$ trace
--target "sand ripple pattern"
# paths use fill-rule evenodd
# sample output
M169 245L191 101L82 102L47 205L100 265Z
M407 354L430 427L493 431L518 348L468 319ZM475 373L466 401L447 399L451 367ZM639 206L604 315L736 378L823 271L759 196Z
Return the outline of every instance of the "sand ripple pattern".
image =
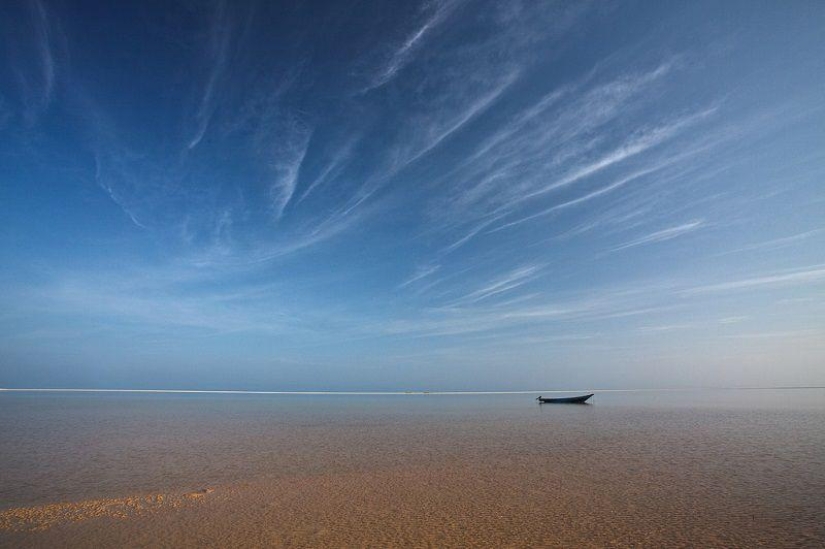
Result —
M178 509L201 499L213 491L210 489L203 489L195 492L174 495L164 494L98 499L75 502L58 503L38 506L6 509L0 512L0 531L21 532L33 532L45 530L55 526L103 518L116 519L128 519L151 514L166 510Z

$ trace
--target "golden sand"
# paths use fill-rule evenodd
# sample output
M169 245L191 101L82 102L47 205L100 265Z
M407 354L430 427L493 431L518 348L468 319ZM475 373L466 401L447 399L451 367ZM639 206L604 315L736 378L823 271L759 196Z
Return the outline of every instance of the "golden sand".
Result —
M159 494L88 500L84 501L59 503L29 507L13 508L0 511L0 531L24 532L45 530L54 526L102 518L121 519L128 519L147 515L165 510L178 509L194 500L199 500L214 491L210 488L182 494Z
M6 510L0 516L1 540L18 547L158 546L271 547L797 547L821 547L825 539L820 502L812 502L810 507L783 510L767 501L752 500L739 489L716 484L711 477L697 484L693 471L659 469L618 471L584 458L580 466L565 458L561 461L513 456L505 462L434 464L417 468L271 478L195 492L97 500Z

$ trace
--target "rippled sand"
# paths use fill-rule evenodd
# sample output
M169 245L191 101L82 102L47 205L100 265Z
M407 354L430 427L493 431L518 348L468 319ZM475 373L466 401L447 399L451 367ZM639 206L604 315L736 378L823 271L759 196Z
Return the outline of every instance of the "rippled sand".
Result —
M275 426L275 416L246 415L229 430L210 424L201 445L170 445L168 453L181 462L152 482L174 487L157 491L0 507L0 545L14 547L168 546L262 547L825 547L825 443L820 412L631 409L594 407L536 412L504 409L485 415L444 410L427 413L354 414L335 424L291 418ZM141 454L142 478L159 467L150 454ZM125 459L139 469L138 463L113 450L109 466ZM120 489L122 483L112 483L106 490Z
M552 459L535 456L504 456L481 463L435 463L417 468L283 477L182 494L158 494L9 509L0 513L1 540L10 547L169 546L379 547L444 546L655 547L821 547L825 542L825 532L822 494L808 494L817 499L773 500L754 485L726 482L724 471L708 472L706 477L696 477L696 471L616 461L607 455L598 458L554 455Z
M11 508L0 512L0 531L19 532L35 532L57 526L103 518L130 519L170 509L178 509L192 500L198 500L213 492L213 489L203 489L199 491L182 494L160 494L89 500L67 503L57 503L31 507Z

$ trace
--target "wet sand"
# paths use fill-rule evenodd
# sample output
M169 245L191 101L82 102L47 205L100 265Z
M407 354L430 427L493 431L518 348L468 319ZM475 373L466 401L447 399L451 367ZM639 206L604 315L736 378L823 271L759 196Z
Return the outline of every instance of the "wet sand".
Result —
M167 475L163 490L0 507L0 545L6 547L195 547L822 547L825 543L825 440L819 411L727 410L668 410L594 407L558 410L519 417L504 409L488 415L438 411L432 414L404 413L376 418L372 412L332 425L289 419L286 432L268 439L249 438L261 417L246 424L246 430L216 432L235 450L241 444L255 467L236 469L219 483L215 471L230 464L214 438L191 450L187 463L202 470L198 486L194 469Z
M656 463L633 460L554 453L548 456L506 455L476 463L431 463L425 467L347 473L287 476L182 493L156 494L9 509L0 512L0 540L8 547L166 546L381 547L543 546L548 547L821 547L825 541L823 493L791 494L772 483L762 484L732 470L701 471L672 462Z
M631 474L576 466L569 469L550 469L533 459L509 461L505 464L434 466L415 469L286 478L221 487L210 493L162 494L5 510L0 515L1 538L8 547L166 546L377 547L466 547L470 546L519 547L821 547L825 539L821 508L799 502L752 501L735 486L716 487L678 471Z

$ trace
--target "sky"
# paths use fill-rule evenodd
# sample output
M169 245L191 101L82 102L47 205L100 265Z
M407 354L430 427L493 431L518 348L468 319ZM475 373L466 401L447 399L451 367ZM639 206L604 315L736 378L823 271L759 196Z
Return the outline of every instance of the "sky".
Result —
M63 387L268 390L493 390L656 387L825 385L825 3L816 1L576 2L478 0L277 2L11 0L0 9L0 387Z

